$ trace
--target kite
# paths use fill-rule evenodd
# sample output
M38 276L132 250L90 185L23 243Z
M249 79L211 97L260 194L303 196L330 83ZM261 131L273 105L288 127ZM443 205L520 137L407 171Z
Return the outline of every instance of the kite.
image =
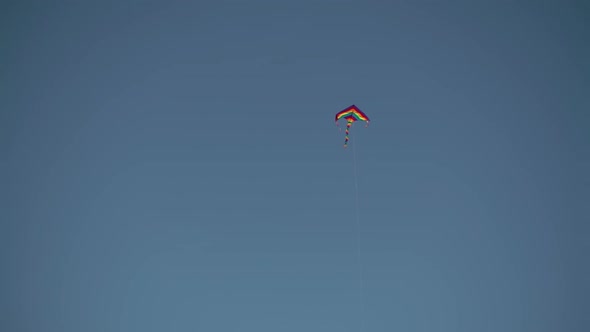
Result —
M347 120L347 124L345 134L346 134L345 139L344 146L346 149L349 139L349 130L353 122L358 121L366 121L368 127L369 122L368 116L357 107L354 105L352 105L341 111L336 114L335 119L336 125L338 125L338 120L343 119L343 118Z

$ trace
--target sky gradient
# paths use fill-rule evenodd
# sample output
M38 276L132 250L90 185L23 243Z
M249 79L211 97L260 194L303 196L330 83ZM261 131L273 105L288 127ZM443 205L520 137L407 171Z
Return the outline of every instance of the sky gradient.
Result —
M13 332L200 331L254 331L258 332L345 331L362 331L579 332L590 330L589 277L590 119L590 7L587 1L170 1L3 1L0 5L0 183L0 330ZM360 298L352 148L343 149L344 133L334 125L334 114L354 103L372 119L368 129L356 122L349 135L356 154L364 293Z

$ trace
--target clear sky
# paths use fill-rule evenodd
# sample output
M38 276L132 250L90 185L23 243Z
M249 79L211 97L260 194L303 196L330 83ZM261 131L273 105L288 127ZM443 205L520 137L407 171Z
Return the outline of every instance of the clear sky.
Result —
M0 7L0 199L0 330L13 332L202 331L310 332L339 331L362 331L543 332L589 330L588 202L590 197L590 112L590 7L587 1L177 1L25 1L3 1ZM372 118L368 129L356 122L350 136L356 152L364 293L360 297L352 148L343 149L344 133L334 125L334 114L354 103Z

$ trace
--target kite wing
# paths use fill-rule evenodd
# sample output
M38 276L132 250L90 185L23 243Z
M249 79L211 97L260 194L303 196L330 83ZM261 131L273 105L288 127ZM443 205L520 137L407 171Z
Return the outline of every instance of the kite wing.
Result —
M347 124L345 134L346 132L344 147L348 147L347 146L349 139L349 130L353 122L358 121L364 121L368 124L370 120L368 116L362 111L354 105L352 105L339 112L335 116L335 120L336 124L340 119L347 119Z
M370 121L368 116L356 106L352 105L341 111L336 114L335 119L336 122L341 119L344 118L348 120L350 121L348 122L361 121L366 121L367 123Z

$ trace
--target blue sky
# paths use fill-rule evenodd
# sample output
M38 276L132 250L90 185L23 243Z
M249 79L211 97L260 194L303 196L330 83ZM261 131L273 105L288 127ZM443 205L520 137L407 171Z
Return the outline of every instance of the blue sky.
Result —
M0 329L10 331L358 331L362 320L362 331L586 331L589 325L587 244L590 152L588 148L590 77L588 36L590 8L584 1L390 1L215 2L170 0L166 1L6 1L1 5L0 104L1 229ZM344 134L333 124L334 113L354 103L372 118L370 128L355 123L350 133L357 157L364 292L360 298L352 149L342 149Z

